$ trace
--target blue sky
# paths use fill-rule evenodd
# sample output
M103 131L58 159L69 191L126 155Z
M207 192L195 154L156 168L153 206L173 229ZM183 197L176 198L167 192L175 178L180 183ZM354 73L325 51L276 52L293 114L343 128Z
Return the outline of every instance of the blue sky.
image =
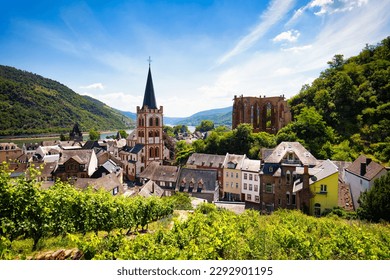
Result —
M390 0L278 0L262 1L258 0L176 1L59 1L13 1L2 2L0 22L0 63L38 74L59 81L78 93L92 96L115 108L135 112L137 106L142 104L148 68L148 56L152 59L152 73L158 106L164 106L164 115L172 117L184 117L203 110L231 106L234 95L255 96L272 96L284 94L287 98L297 94L304 84L310 84L325 68L335 54L343 54L346 58L357 54L368 44L376 44L390 34Z

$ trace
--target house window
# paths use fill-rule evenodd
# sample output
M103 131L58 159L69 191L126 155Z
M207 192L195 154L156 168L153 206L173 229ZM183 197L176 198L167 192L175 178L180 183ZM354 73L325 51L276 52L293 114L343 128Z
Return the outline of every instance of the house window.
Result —
M294 192L292 195L292 205L296 205L296 195Z
M227 181L226 186L226 188L229 187L229 183Z
M236 178L238 178L239 177L237 172L236 174Z
M244 178L246 181L247 177L247 173L244 173Z
M255 181L258 181L258 175L255 175L254 178Z
M119 191L119 187L118 186L114 188L113 191L113 195L116 195Z
M252 191L253 190L252 185L253 184L249 184L249 190Z
M314 205L314 216L319 217L320 217L321 213L321 204L317 203Z
M294 154L292 153L288 153L288 161L293 161L294 159Z
M247 190L247 183L244 183L244 190Z
M273 187L271 183L267 183L266 186L265 191L268 193L273 193Z
M288 192L287 191L286 196L287 205L290 205L290 193Z
M258 202L259 204L260 200L260 197L256 195L255 198L255 202Z
M231 172L231 178L233 178L233 172Z
M247 200L251 201L251 194L247 194Z
M320 192L323 193L327 193L327 185L323 184L321 184L321 187Z
M236 188L240 187L239 186L238 182L237 184L236 182Z
M249 174L249 180L253 180L253 175L251 174Z
M229 177L229 172L226 172L226 177Z
M286 173L286 184L289 185L291 181L291 172L288 170Z
M159 118L156 118L155 121L156 126L159 126Z
M150 127L153 126L153 118L150 118L149 121L149 125Z
M272 173L273 171L273 167L271 165L269 168L269 172Z

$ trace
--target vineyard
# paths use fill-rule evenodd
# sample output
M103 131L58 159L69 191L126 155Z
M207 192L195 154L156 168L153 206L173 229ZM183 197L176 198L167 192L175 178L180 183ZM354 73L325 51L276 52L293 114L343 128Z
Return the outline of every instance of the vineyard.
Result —
M132 198L114 197L107 193L89 190L81 192L66 184L58 182L49 190L42 190L36 181L23 178L11 179L3 167L0 173L0 259L23 259L49 247L53 248L76 247L82 252L84 259L136 259L140 260L159 259L207 260L212 259L328 259L333 260L342 259L390 259L390 228L388 224L375 224L357 220L345 220L335 216L320 218L309 217L297 211L278 210L272 215L264 216L252 210L239 215L211 204L202 204L194 211L186 212L185 217L178 217L174 209L190 209L188 197L178 196L162 199L153 197L146 199L139 197Z

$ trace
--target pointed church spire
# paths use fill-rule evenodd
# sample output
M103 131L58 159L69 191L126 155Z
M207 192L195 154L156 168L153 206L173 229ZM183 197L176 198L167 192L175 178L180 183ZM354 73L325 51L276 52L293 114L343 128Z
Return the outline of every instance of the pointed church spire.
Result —
M142 108L143 109L145 105L148 106L149 109L157 109L157 106L155 97L153 84L150 65L151 60L149 56L148 62L149 60L149 68L146 86L145 91Z

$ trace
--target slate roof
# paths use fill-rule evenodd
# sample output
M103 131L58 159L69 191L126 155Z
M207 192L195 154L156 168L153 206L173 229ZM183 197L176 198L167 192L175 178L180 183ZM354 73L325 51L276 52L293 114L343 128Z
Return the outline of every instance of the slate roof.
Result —
M59 164L63 164L71 158L72 158L81 164L89 164L92 154L95 151L91 150L82 150L78 149L80 150L63 150L61 155L60 157Z
M175 166L170 166L162 165L161 166L159 162L151 162L146 168L139 176L141 178L146 178L150 180L157 181L172 182L176 182L178 175L179 168Z
M298 142L281 142L267 158L265 158L264 162L267 163L280 163L286 155L287 153L292 152L299 158L300 162L304 165L314 166L318 163L317 162L316 158Z
M241 169L243 161L246 157L246 155L239 155L231 154L227 153L225 157L225 159L223 165L224 168L228 168L228 164L230 163L234 163L235 164L235 168L233 169Z
M142 144L136 144L132 149L130 152L130 153L137 154L144 148L144 145Z
M162 197L164 193L164 190L157 185L154 181L150 180L145 184L139 192L139 195L146 198L151 196L153 195L158 197Z
M385 167L376 162L371 160L365 156L361 155L345 170L356 175L362 177L367 180L370 181L375 178L376 175L386 169L385 168ZM361 173L361 163L365 163L366 165L366 171L362 176Z
M310 185L314 184L314 183L330 176L336 173L339 171L337 166L333 162L328 159L326 160L321 162L316 166L314 168L310 168L308 169L310 177L309 182ZM294 184L293 191L294 192L300 191L303 187L303 185L302 181L297 180ZM298 167L296 171L298 175L299 174L303 174L303 167Z
M187 165L191 165L202 166L212 168L223 168L223 164L226 156L222 155L203 154L201 153L195 153L191 155L187 161Z
M216 188L217 175L217 171L216 170L206 169L200 169L182 168L180 172L176 189L178 190L181 185L183 181L185 182L187 189L191 181L194 185L194 191L195 193L199 182L203 183L203 187L202 191L209 191L214 192Z
M242 171L254 172L258 173L260 170L261 161L259 160L254 160L246 158L245 158L242 165Z
M154 90L151 72L150 65L149 68L147 80L144 97L143 102L142 108L143 110L146 105L149 109L157 109L157 107Z
M91 178L77 178L74 183L73 183L76 188L81 189L85 189L89 186L90 186L96 190L102 189L102 188L106 190L111 192L115 187L119 187L119 194L125 193L124 192L124 188L115 174L109 174L105 176L100 178L95 179Z

